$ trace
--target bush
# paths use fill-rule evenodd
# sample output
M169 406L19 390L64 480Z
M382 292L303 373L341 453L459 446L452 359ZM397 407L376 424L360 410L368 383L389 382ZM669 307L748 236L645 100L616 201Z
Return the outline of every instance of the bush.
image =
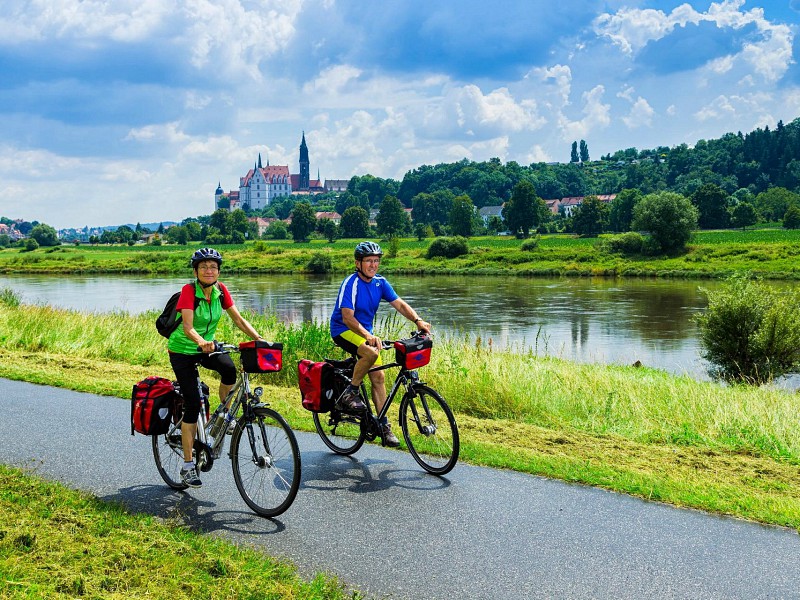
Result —
M521 251L530 252L537 250L541 236L537 235L524 241L523 241L520 247Z
M612 236L606 240L606 247L609 252L624 254L640 254L644 246L644 237L640 234L636 232L628 232L623 234Z
M35 250L39 248L39 244L34 238L29 238L25 240L22 251L27 252Z
M332 260L329 254L321 252L317 252L313 254L306 267L309 272L319 274L328 273L332 271Z
M707 310L696 317L700 330L700 341L703 348L703 355L712 365L710 371L712 375L726 380L757 384L765 383L776 377L797 371L800 366L800 291L783 292L742 276L736 276L728 280L724 288L711 292L703 290L709 301Z
M20 307L21 302L21 297L17 292L10 288L2 288L0 291L0 303L12 308Z
M432 258L440 256L447 258L454 258L458 256L464 255L469 253L468 245L466 238L459 236L454 237L444 237L435 239L428 248L427 253L427 258Z

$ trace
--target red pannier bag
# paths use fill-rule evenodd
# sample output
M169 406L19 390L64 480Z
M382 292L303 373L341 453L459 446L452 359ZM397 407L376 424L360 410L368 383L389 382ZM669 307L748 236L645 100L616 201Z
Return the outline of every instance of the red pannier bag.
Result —
M426 365L430 362L431 352L433 341L431 337L425 336L416 336L408 339L395 341L394 345L395 349L395 361L405 369L412 370Z
M171 380L161 377L149 377L133 385L131 404L131 436L136 432L146 435L160 435L168 432L175 412L176 401L179 397Z
M308 410L316 412L329 412L343 389L345 383L342 379L337 386L337 378L334 372L334 367L328 362L315 362L304 358L298 364L298 381L302 399L302 406Z
M282 354L283 344L276 342L269 342L261 340L253 340L255 341L244 342L239 344L242 365L245 372L252 373L276 372L282 370Z

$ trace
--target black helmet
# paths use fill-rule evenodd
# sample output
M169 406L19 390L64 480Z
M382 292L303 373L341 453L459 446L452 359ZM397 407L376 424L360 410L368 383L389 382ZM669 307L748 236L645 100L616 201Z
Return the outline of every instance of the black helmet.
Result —
M354 252L354 256L356 260L361 260L367 256L382 256L383 254L380 246L376 243L369 241L363 241L357 245Z
M192 268L196 268L199 263L204 261L211 260L215 261L220 267L223 261L221 254L213 248L205 247L194 252L191 258L191 264Z

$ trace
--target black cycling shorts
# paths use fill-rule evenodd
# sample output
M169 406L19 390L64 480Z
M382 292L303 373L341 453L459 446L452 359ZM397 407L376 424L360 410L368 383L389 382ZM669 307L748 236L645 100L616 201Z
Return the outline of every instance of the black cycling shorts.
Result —
M222 384L231 385L235 383L237 375L236 368L229 354L219 354L212 356L206 353L189 355L169 352L170 362L179 385L184 401L184 410L183 421L188 424L197 423L201 405L201 399L198 387L198 364L208 369L219 372Z

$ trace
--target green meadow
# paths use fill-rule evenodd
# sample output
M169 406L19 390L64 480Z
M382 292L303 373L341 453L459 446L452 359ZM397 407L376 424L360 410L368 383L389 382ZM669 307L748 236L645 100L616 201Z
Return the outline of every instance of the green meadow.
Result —
M478 274L482 275L656 277L715 278L743 271L768 279L800 279L800 230L760 229L747 231L698 231L684 253L673 256L622 255L608 251L603 243L610 235L586 238L555 234L541 236L535 250L522 250L522 241L509 236L477 237L469 239L469 254L455 258L427 258L427 249L431 241L405 238L399 241L396 253L387 252L380 270L386 274ZM201 243L188 246L59 246L26 252L13 248L0 251L0 273L100 274L104 273L159 274L185 274L190 251ZM352 268L353 240L338 240L332 243L319 239L297 244L289 240L268 240L219 247L225 258L225 269L230 272L247 273L306 273L315 271L310 262L315 255L322 255L331 265L325 269L334 272L346 272ZM383 242L385 252L391 248L389 242Z

